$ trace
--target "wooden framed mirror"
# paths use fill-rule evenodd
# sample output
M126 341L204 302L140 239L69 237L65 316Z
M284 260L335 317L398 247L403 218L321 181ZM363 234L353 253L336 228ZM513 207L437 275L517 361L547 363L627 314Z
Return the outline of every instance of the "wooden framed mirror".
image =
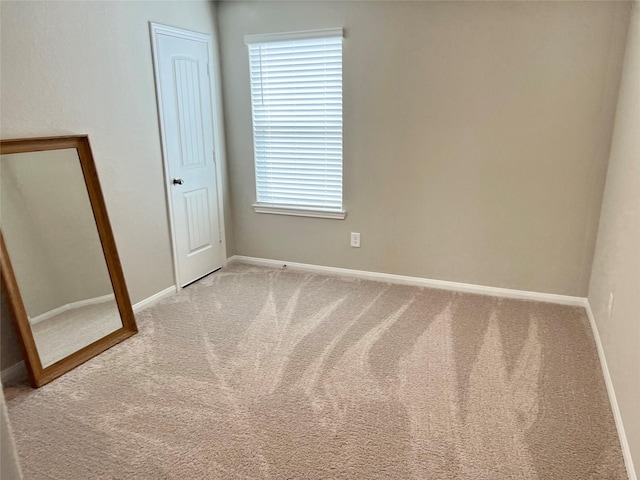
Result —
M42 386L137 332L137 328L87 135L9 140L0 140L0 263L3 294L19 336L30 380L34 387Z

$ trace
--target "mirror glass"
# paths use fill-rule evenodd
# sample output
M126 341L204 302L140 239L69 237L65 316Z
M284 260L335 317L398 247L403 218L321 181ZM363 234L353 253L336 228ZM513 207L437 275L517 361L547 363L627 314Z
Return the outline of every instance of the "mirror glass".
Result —
M123 327L87 190L77 149L62 149L0 155L0 225L43 369Z

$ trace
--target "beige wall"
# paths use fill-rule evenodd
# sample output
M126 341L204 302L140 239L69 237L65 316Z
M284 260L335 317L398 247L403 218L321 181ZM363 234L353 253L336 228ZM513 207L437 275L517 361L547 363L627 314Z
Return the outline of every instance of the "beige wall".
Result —
M90 139L124 272L133 303L142 300L174 284L171 257L148 21L214 34L215 10L213 4L205 1L85 2L18 2L2 2L1 17L1 138L87 133Z
M236 254L586 297L625 40L629 4L601 2L232 2L218 5L227 138ZM255 201L248 60L243 35L292 31L344 26L344 202L348 215L345 221L255 214L250 205ZM362 248L349 248L349 235L351 231L362 233Z
M208 1L80 2L46 2L3 1L0 11L0 76L0 137L11 138L88 133L132 303L140 301L174 284L168 226L148 21L214 34L215 10L213 3ZM3 331L7 330L7 318L2 317Z
M0 157L0 189L1 195L0 224L27 314L31 318L70 303L110 295L113 291L85 184L77 151L73 149L4 155Z
M0 196L1 200L0 217L0 225L7 247L14 271L30 287L21 292L24 303L30 305L30 311L39 313L29 315L35 316L60 306L57 302L61 295L60 285L55 279L55 275L51 259L47 254L47 240L36 228L36 223L24 207L24 203L19 187L14 180L10 166L10 160L0 155Z
M631 20L614 133L597 243L589 292L589 299L595 316L636 469L640 474L640 4L635 3ZM612 291L615 297L610 318L608 314L609 295Z
M4 294L0 298L0 370L4 370L14 365L23 360L23 356L15 330L10 319L8 307L5 301Z

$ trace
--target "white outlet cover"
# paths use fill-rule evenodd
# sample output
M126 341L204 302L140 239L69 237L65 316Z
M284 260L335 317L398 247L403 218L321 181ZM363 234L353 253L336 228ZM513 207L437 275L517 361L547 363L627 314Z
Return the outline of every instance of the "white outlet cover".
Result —
M360 246L360 233L352 232L351 233L351 238L350 245L353 247L359 248Z

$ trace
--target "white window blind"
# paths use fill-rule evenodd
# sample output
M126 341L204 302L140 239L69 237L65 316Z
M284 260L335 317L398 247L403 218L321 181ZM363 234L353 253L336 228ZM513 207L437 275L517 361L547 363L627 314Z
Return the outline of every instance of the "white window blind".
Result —
M315 210L331 212L342 212L342 29L334 30L244 37L249 49L255 161L257 206L277 207L294 210Z

